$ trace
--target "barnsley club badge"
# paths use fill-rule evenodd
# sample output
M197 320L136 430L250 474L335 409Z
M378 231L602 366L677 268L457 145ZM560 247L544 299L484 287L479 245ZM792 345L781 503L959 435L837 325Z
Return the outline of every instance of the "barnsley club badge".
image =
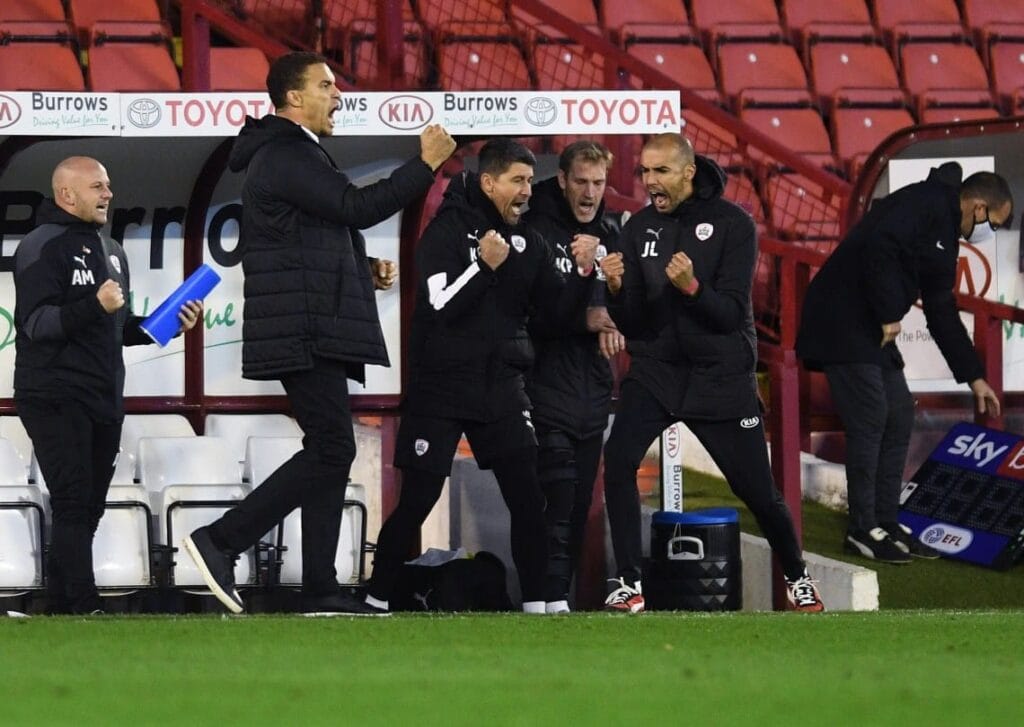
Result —
M117 255L111 254L109 257L110 262L112 267L118 274L122 274L120 260Z
M414 450L417 456L422 456L428 451L429 447L429 441L422 439L417 439L414 444Z
M522 253L525 250L526 244L525 238L519 235L511 235L511 242L512 246L518 253Z
M695 231L695 235L700 241L704 241L711 237L714 231L713 225L709 223L702 223L697 225Z

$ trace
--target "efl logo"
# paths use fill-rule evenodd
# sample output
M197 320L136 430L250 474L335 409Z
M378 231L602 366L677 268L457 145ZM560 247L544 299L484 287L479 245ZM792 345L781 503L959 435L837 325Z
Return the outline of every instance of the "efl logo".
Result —
M397 130L412 130L426 126L431 120L433 116L433 108L427 101L417 96L405 94L392 97L382 102L379 109L379 118L386 125Z
M22 114L21 107L14 98L0 93L0 129L6 128L12 126L18 122Z
M925 529L920 536L920 541L925 544L941 552L953 554L966 550L971 544L973 540L973 535L971 531L943 523L944 524L935 524Z

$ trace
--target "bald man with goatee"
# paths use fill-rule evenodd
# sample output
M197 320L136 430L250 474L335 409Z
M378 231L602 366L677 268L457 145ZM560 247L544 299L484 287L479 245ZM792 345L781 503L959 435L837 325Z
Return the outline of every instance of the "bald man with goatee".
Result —
M138 327L141 320L126 304L130 292L128 261L121 246L103 236L100 230L107 222L113 195L106 168L95 159L78 155L61 161L52 174L53 197L43 200L36 214L37 226L20 241L14 257L16 349L14 380L16 409L27 431L49 491L52 516L51 539L46 566L49 614L91 614L104 612L93 574L92 541L103 512L120 440L123 411L124 366L121 346L153 343ZM182 330L192 329L201 315L201 303L190 300L179 312Z

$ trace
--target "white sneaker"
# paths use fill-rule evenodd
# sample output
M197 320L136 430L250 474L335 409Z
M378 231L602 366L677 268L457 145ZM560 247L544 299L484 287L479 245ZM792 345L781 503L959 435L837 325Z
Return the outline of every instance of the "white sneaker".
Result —
M545 614L545 601L530 601L526 602L524 601L522 605L522 611L527 614Z
M545 612L548 614L564 614L571 613L567 600L558 600L560 601L546 602L545 607Z
M632 587L625 584L624 579L609 579L610 583L619 585L610 592L606 599L604 607L604 611L627 613L639 613L645 611L645 602L640 581L636 581Z

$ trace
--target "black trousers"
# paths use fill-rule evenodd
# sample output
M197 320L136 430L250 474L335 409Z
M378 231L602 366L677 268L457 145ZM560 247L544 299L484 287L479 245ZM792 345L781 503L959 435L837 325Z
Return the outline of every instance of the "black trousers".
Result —
M537 425L537 436L539 444L538 461L538 479L547 502L545 517L548 539L548 564L545 592L545 601L567 600L573 575L579 563L603 441L602 433L585 439L578 439L563 431Z
M17 411L32 441L33 448L49 492L52 524L47 563L48 610L52 613L87 613L102 608L95 582L92 557L93 538L104 512L106 498L120 445L121 422L96 421L84 407L71 400L18 399Z
M215 543L239 554L249 548L297 507L301 507L303 569L303 594L322 595L338 590L335 561L347 482L356 451L345 366L339 362L316 357L313 370L286 375L282 380L292 411L304 434L303 449L282 465L241 502L211 525L211 535Z
M849 509L849 528L866 531L880 525L896 523L897 519L903 472L913 426L914 402L901 367L867 364L837 364L824 368L833 400L846 432L846 470Z
M622 387L619 408L605 450L605 497L617 567L617 575L630 584L640 579L642 568L640 506L636 478L637 470L649 446L665 428L680 419L669 413L644 387L628 379ZM683 418L683 422L695 435L708 452L734 492L752 512L761 530L776 554L787 578L798 578L804 573L804 564L789 510L774 484L767 453L762 421L748 428L738 419L712 421Z

